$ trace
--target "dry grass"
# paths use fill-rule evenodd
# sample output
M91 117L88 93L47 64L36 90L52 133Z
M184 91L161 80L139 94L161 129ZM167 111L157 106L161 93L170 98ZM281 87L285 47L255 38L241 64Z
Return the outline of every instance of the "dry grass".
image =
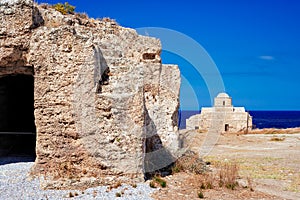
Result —
M186 172L190 172L196 174L201 174L205 172L206 170L206 166L205 162L201 159L200 159L198 155L191 151L189 152L187 152L175 162L173 167L172 168L172 173L177 173L182 171Z
M168 188L161 188L157 191L153 197L156 199L168 200L169 199L196 199L200 198L209 199L271 199L269 195L253 190L252 179L249 177L241 179L239 176L240 174L240 166L238 162L232 161L220 161L219 158L217 164L211 164L211 170L207 171L203 174L198 174L183 172L177 173L172 176L166 178L168 181Z
M239 132L239 134L291 134L300 133L300 128L294 128L280 129L270 128L266 128L264 129L254 129L247 132L248 133L243 132Z
M112 19L108 17L105 17L99 20L106 22L110 22L117 23L115 19Z
M197 132L200 133L207 133L209 131L206 129L197 129Z
M248 177L252 179L265 179L284 180L290 172L290 170L279 165L282 161L282 159L280 158L269 157L255 158L249 158L245 159L241 158L237 159L238 158L232 159L225 159L221 157L207 156L205 159L210 161L213 165L218 166L222 165L223 163L227 162L231 163L232 162L238 163L239 167L239 175L243 177Z
M285 137L273 137L269 140L272 141L284 141L285 139Z
M75 13L75 17L77 17L83 19L88 19L89 18L87 13L83 12L85 13Z
M238 176L239 167L237 163L235 162L231 163L224 163L220 166L219 167L219 186L221 187L225 186L226 188L234 190L236 186L238 186L237 180Z
M215 187L225 187L234 190L236 186L238 186L237 180L238 176L239 166L237 162L219 162L214 164L217 169L217 173L207 172L206 165L199 157L197 154L193 154L189 152L189 153L183 156L176 161L172 169L173 173L181 172L185 172L192 173L198 175L202 174L202 176L195 176L196 182L198 182L200 189L212 189Z
M206 174L201 178L200 183L200 189L213 189L216 181L216 177L211 174L212 173L208 173Z
M266 157L260 158L234 159L231 161L239 163L239 175L242 177L247 177L248 187L253 192L253 188L252 179L271 179L281 181L285 181L289 180L290 184L284 190L295 192L300 192L300 174L294 170L288 167L284 167L279 164L283 162L283 158ZM211 161L213 165L219 166L224 162L224 158L218 157L210 156L205 158ZM231 162L229 159L227 162Z
M239 173L239 164L236 162L218 162L218 163L214 165L215 171L208 171L203 174L196 174L194 177L195 180L190 180L190 182L193 182L193 185L198 185L199 189L202 190L211 189L220 187L224 187L228 189L234 190L238 185L237 181Z
M110 190L115 189L121 186L123 184L119 181L107 187L107 191L112 191Z
M289 186L285 188L285 190L294 192L298 192L299 194L300 190L300 172L299 174L294 176L292 181Z
M230 163L228 162L224 163L219 163L216 167L215 165L216 171L212 172L208 172L202 175L195 175L192 177L194 178L189 180L190 185L196 187L198 192L197 191L199 199L200 198L204 198L205 191L208 190L218 190L218 188L226 188L231 190L235 190L238 186L237 179L238 179L238 175L239 167L237 163L233 162Z

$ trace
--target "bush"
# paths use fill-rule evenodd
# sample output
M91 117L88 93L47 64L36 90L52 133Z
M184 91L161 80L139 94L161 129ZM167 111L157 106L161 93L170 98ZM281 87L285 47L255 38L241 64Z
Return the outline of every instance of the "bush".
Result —
M198 198L199 198L203 199L204 197L203 192L201 191L199 192L198 193Z
M172 174L177 173L181 171L194 173L195 174L203 174L206 170L206 164L202 159L201 160L197 154L191 151L187 151L186 153L181 156L183 157L178 158L176 162L174 164L172 168Z
M209 189L213 189L214 185L215 177L214 179L214 174L210 173L209 174L205 174L203 177L203 179L199 182L201 183L200 188L202 190Z
M74 14L75 8L76 7L71 5L67 2L63 3L65 4L59 3L55 4L54 3L53 8L58 11L64 15L69 14Z
M150 187L153 188L157 188L157 186L159 186L163 188L165 188L167 184L166 181L159 176L154 176L152 180L149 184Z
M161 178L162 177L156 176L154 177L154 181L155 181L160 184L160 186L164 188L165 186L166 188L166 181Z
M221 166L219 176L219 185L220 187L225 186L226 188L234 190L237 185L238 187L238 184L236 180L238 176L239 167L238 166L236 163L226 163L222 165Z

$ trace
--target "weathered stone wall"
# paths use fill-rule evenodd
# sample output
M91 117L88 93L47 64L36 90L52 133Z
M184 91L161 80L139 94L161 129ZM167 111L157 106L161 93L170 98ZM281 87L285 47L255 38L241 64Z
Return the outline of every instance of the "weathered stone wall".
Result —
M194 115L190 117L187 119L186 120L186 129L189 130L193 130L198 128L199 130L200 126L199 128L200 124L200 114L195 114L197 115Z
M214 107L232 107L232 99L230 97L226 97L220 96L222 97L216 97L214 100Z
M12 73L24 73L29 67L34 75L35 85L34 92L35 122L37 129L36 161L32 173L36 175L46 175L49 181L44 186L48 188L79 187L87 187L99 184L111 184L117 181L143 180L145 173L164 167L173 160L172 153L178 149L177 114L179 102L180 73L177 66L171 65L162 65L160 57L161 47L159 40L138 35L134 30L121 27L112 21L101 21L87 18L77 15L63 15L51 8L34 5L32 1L17 0L12 3L0 0L1 15L0 36L1 41L0 76ZM165 152L163 162L151 163L160 158L160 151Z
M220 108L215 107L213 108L207 108L201 111L201 113L199 117L200 119L198 122L200 129L207 130L213 127L211 124L218 125L218 127L214 127L213 128L219 130L217 131L224 132L225 130L225 125L228 124L228 131L232 132L236 132L249 129L250 131L252 127L252 117L243 109L234 108L236 107Z

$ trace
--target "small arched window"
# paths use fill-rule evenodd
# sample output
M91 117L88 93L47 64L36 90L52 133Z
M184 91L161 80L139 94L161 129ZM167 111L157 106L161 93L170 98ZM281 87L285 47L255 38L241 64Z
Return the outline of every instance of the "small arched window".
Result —
M223 101L223 106L225 106L225 101Z

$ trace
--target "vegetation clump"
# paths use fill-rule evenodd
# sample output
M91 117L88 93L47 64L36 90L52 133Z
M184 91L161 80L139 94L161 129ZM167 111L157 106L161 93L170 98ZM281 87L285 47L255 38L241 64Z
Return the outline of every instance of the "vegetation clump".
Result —
M58 11L64 15L69 14L74 14L75 8L75 6L71 5L67 2L63 3L65 4L59 3L55 4L54 3L53 8Z
M175 162L172 168L172 172L173 174L176 173L183 171L184 172L188 172L196 174L203 174L206 170L206 164L203 160L199 158L199 155L198 155L192 151L187 151Z
M239 167L238 166L236 163L226 163L222 165L219 174L219 185L220 187L224 186L229 189L234 190L238 185L237 181L236 180L238 176Z
M286 139L283 137L273 137L269 140L272 141L284 141Z
M159 186L163 188L165 188L167 185L166 181L159 176L154 176L152 180L149 184L150 187L153 188L157 188L157 186Z
M201 191L199 192L198 193L198 198L203 199L204 197L204 195L202 191Z

